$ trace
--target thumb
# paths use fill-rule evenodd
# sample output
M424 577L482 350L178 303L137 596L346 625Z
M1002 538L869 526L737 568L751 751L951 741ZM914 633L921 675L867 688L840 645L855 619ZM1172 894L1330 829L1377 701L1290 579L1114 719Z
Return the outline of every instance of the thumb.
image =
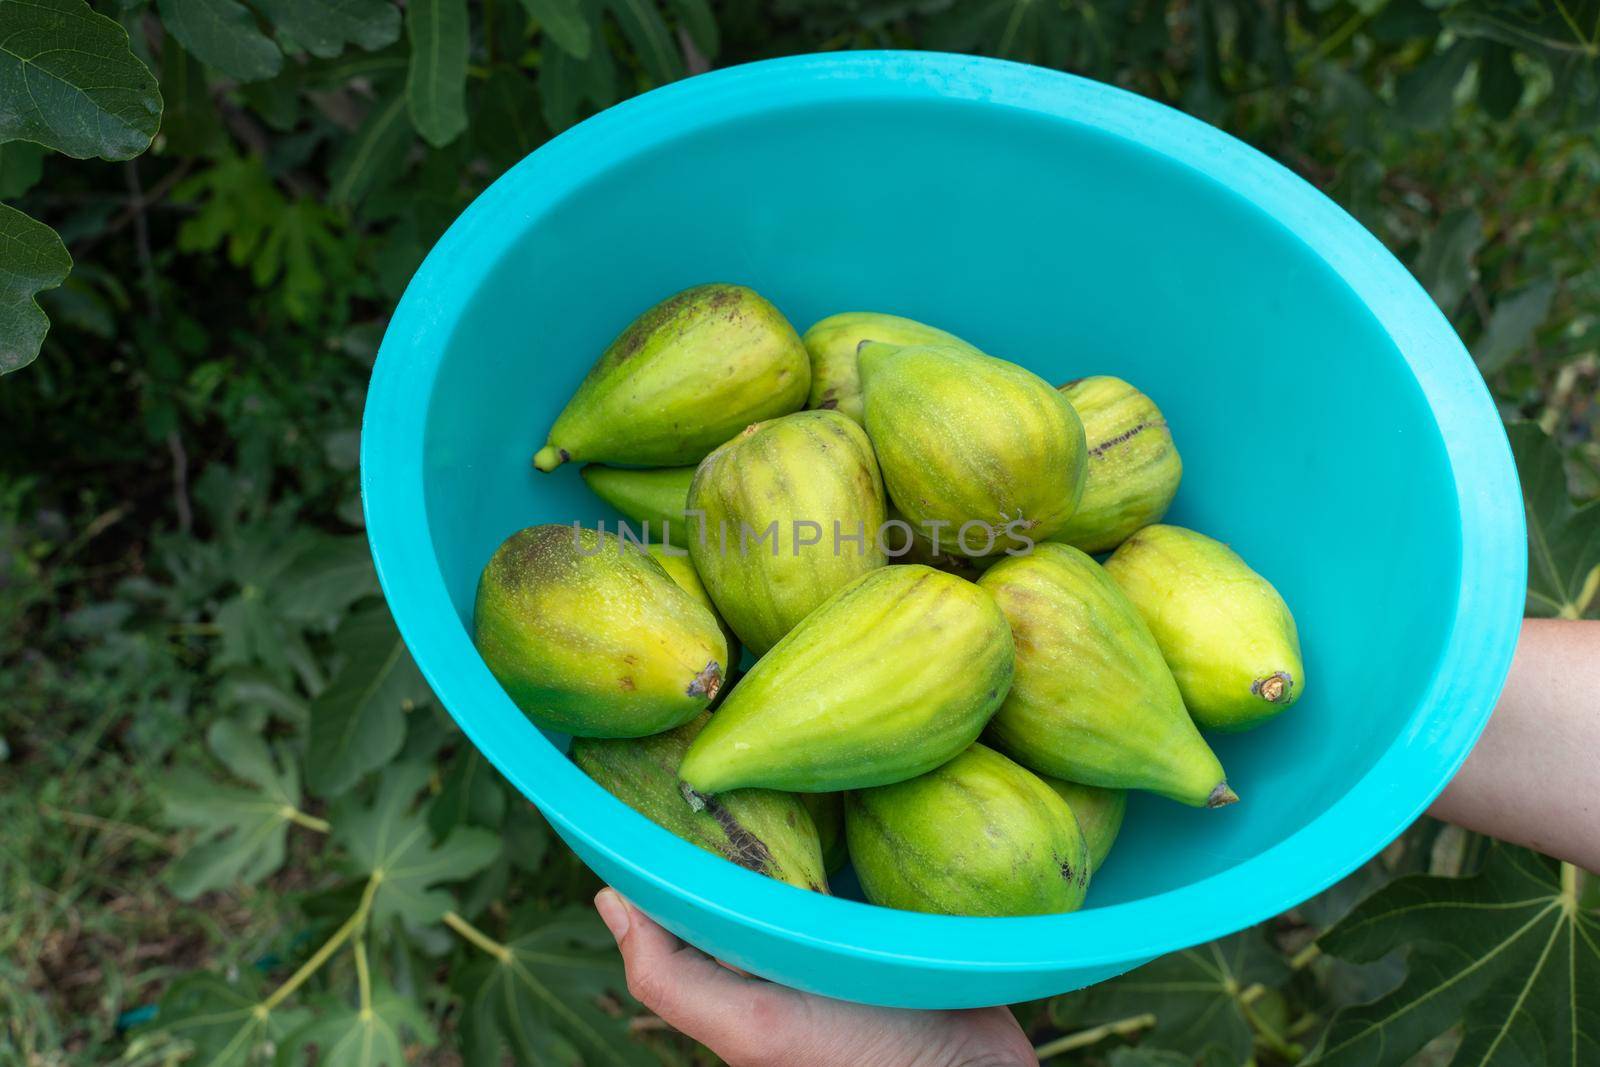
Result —
M731 1063L752 1062L752 1038L784 1027L797 1007L787 991L760 980L742 977L669 933L608 887L595 896L595 907L616 939L624 961L629 993L679 1031L696 1038Z

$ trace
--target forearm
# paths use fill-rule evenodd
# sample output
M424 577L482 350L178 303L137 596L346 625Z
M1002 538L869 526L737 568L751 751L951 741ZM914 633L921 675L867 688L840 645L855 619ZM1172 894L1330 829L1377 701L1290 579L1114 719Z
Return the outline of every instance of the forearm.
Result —
M1440 819L1545 853L1591 871L1600 871L1600 621L1526 620L1508 682L1486 730L1463 767L1429 812Z

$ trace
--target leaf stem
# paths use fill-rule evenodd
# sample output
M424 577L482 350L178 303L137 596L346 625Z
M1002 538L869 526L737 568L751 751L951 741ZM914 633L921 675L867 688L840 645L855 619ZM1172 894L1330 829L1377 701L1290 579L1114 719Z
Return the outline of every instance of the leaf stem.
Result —
M287 980L256 1007L257 1015L264 1015L275 1008L318 970L350 937L364 920L364 912L359 910L348 918L322 946Z
M326 834L331 831L331 824L325 820L308 814L292 806L286 805L283 813L285 818L309 830L319 833Z
M358 980L360 1016L364 1019L370 1019L372 1012L371 982L364 936L356 939L353 945Z
M1034 1052L1041 1062L1051 1057L1097 1043L1111 1036L1124 1036L1155 1025L1158 1017L1152 1013L1143 1013L1063 1036L1037 1047Z
M512 956L510 948L483 933L453 910L445 913L442 918L446 925L476 947L504 962Z
M1300 971L1321 956L1322 952L1317 942L1310 942L1291 958L1288 964L1292 971Z
M369 913L372 899L377 887L377 879L369 879L357 909L296 972L255 1008L256 1016L264 1016L275 1008L326 963L343 944L347 940L364 926Z
M1256 1035L1257 1040L1279 1056L1291 1062L1299 1061L1303 1054L1303 1049L1293 1045L1269 1023L1258 1014L1241 995L1240 1000L1240 1009ZM1264 986L1256 985L1245 991L1265 990Z

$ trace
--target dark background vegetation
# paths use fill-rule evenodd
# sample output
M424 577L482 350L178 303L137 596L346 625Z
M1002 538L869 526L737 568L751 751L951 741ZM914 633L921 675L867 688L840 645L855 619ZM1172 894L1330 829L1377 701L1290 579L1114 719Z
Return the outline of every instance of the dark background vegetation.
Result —
M76 264L65 284L40 296L53 324L38 359L0 382L0 1063L304 1063L703 1063L709 1055L644 1014L623 994L609 941L586 908L595 881L462 740L409 665L375 590L356 495L356 438L364 385L388 312L429 245L484 185L555 132L622 98L709 67L816 49L915 47L1002 55L1099 78L1198 115L1269 153L1341 202L1407 263L1467 341L1513 432L1534 534L1530 614L1593 615L1600 544L1600 496L1597 389L1600 295L1600 0L482 0L344 0L98 0L157 78L165 111L150 150L125 161L68 158L21 138L0 143L0 199L54 229ZM1161 961L1098 990L1016 1009L1052 1062L1139 1065L1290 1063L1596 1062L1596 979L1595 889L1576 872L1425 821L1346 884L1257 930ZM1366 939L1344 927L1317 942L1357 901L1406 874L1424 897L1499 901L1511 925L1454 916L1446 929L1396 915L1390 889L1364 903ZM0 1L4 37L39 10L87 14L82 0ZM16 55L0 47L0 92L15 90ZM1508 1011L1519 989L1545 1008ZM1460 955L1491 964L1464 976Z

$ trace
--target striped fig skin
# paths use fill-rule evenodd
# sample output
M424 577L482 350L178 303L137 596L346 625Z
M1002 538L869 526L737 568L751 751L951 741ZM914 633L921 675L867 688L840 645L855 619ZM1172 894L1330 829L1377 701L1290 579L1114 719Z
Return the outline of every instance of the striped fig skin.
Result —
M1223 769L1185 710L1176 685L1144 620L1095 560L1071 546L1049 543L1038 545L1030 555L1002 560L983 575L978 584L992 595L1008 619L1016 644L1016 676L1008 696L988 727L987 742L1038 773L1104 787L1146 789L1190 805L1216 807L1237 799L1226 783Z
M1099 870L1117 837L1125 816L1128 795L1126 790L1102 788L1041 776L1042 780L1067 802L1076 818L1088 851L1091 874Z
M1198 532L1171 525L1151 525L1131 536L1107 562L1105 568L1147 622L1194 720L1203 729L1232 732L1250 729L1282 713L1301 697L1306 681L1297 625L1281 594L1228 546Z
M644 551L620 543L614 536L564 525L541 525L515 533L498 548L480 576L473 616L473 640L488 667L515 703L539 727L579 736L638 737L677 727L706 709L722 686L728 647L713 613L682 588Z
M1083 422L1088 448L1087 473L1082 499L1068 524L1051 538L1090 553L1110 551L1138 529L1161 520L1178 489L1184 468L1165 417L1149 397L1121 379L1105 376L1083 378L1059 387Z
M650 308L617 337L599 358L555 422L544 446L533 459L542 472L575 460L648 467L669 467L695 463L746 425L802 408L810 386L810 360L799 337L778 309L748 287L714 283L685 290Z
M1021 766L981 744L974 744L947 764L910 781L849 793L846 802L846 829L850 855L865 895L874 904L903 910L968 916L1014 916L1069 912L1081 907L1090 879L1090 857L1072 810L1051 787Z
M884 520L884 496L873 448L861 428L835 411L808 411L753 425L708 455L699 465L687 496L698 525L688 548L701 579L728 625L757 656L764 654L808 614L842 586L887 562L876 535Z
M864 425L874 446L891 501L913 524L926 530L943 523L944 537L957 539L958 551L967 556L992 556L1021 545L1020 539L1045 540L1064 528L1079 504L1085 478L1087 453L1082 423L1064 396L1037 376L1015 364L954 346L923 345L900 348L869 342L862 344L859 359L864 392ZM963 525L986 524L994 538L974 525L966 543L960 543Z
M794 795L763 789L736 790L714 798L698 798L694 804L683 795L676 771L687 748L711 717L704 714L669 732L645 738L618 740L575 738L569 755L584 772L623 802L677 836L755 872L804 889L828 893L822 848L817 830L804 804Z
M803 620L742 678L689 750L679 776L701 794L755 786L806 792L826 792L887 784L919 775L954 757L974 741L1010 687L1014 656L1011 633L997 605L982 589L962 579L918 564L878 568L842 589Z
M836 410L859 424L862 420L862 399L857 353L860 343L868 340L899 346L919 344L945 344L977 350L962 339L943 330L900 316L869 312L847 312L830 316L817 322L801 336L810 358L812 374L807 408Z
M728 653L725 663L723 692L727 691L736 676L741 655L741 649L736 636L722 619L699 577L691 561L684 550L670 550L665 546L653 543L646 547L650 555L675 583L688 592L709 611L713 614L727 642Z

